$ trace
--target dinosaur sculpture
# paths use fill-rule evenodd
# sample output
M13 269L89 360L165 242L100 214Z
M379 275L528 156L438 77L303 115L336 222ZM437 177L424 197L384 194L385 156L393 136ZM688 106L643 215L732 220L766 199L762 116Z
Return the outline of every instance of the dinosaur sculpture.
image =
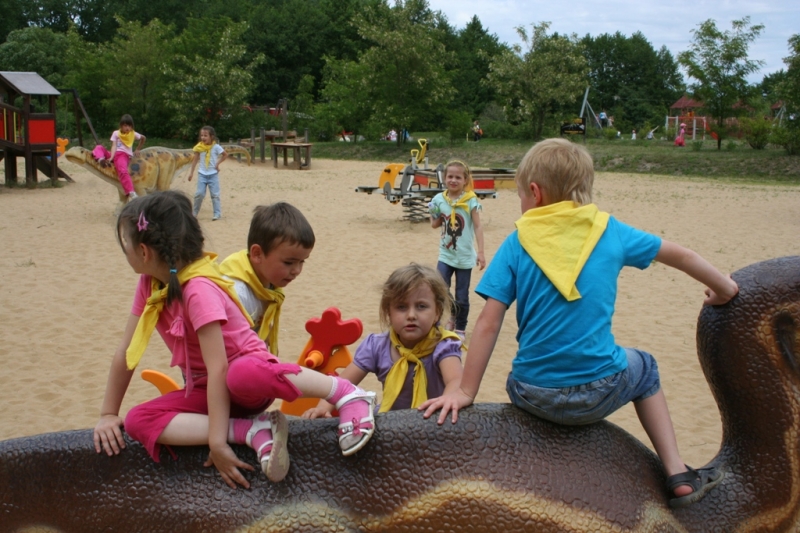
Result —
M260 471L249 448L237 445L234 452L257 469L246 474L252 489L229 490L213 468L203 468L207 447L176 448L177 461L164 452L161 465L151 461L142 447L133 441L121 455L112 458L94 453L91 430L54 433L0 442L0 531L22 532L37 526L64 532L98 531L379 532L451 531L456 532L795 532L800 525L800 256L754 264L734 274L741 293L725 306L703 309L699 318L698 341L701 364L721 410L724 442L712 463L726 472L723 481L698 504L670 511L659 459L636 439L612 423L602 422L582 427L566 427L539 420L505 404L480 404L460 412L459 424L440 426L412 411L391 412L377 417L378 432L364 449L353 457L342 457L335 440L336 420L291 420L289 446L293 466L282 483L270 484Z
M191 149L185 150L178 150L156 146L143 149L139 154L131 158L129 165L129 170L136 193L141 196L151 192L168 190L175 175L190 163L195 153ZM69 149L64 155L68 161L82 166L105 181L113 185L119 193L120 207L128 200L120 183L113 165L103 167L93 158L90 150L78 146ZM249 151L244 147L233 144L224 144L223 147L229 155L243 155L247 158L248 166L251 162Z

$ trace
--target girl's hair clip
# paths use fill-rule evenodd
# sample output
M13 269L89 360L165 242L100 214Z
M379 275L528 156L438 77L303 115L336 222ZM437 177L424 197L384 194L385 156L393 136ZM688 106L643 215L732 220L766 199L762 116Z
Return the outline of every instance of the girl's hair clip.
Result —
M137 225L139 232L146 231L148 227L149 223L146 219L144 215L144 211L140 212L140 213Z
M168 271L172 274L177 274L177 269L171 269Z

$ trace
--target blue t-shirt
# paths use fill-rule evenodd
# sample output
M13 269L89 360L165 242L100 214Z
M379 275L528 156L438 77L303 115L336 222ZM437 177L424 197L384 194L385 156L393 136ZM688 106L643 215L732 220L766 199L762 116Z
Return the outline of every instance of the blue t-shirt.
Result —
M516 230L505 240L487 268L475 291L481 296L497 300L509 306L517 299L518 351L512 363L512 373L515 380L541 387L558 388L585 384L619 372L628 367L624 348L616 346L611 329L617 291L617 277L625 265L643 269L650 265L661 247L661 238L628 226L611 216L608 225L576 281L581 298L570 303L563 297L520 244Z
M456 207L456 221L455 228L451 227L450 222L451 206L440 192L431 201L431 209L442 213L447 217L443 222L441 228L439 261L458 269L471 269L475 267L477 259L477 254L474 244L475 235L471 212L476 209L481 209L481 205L476 197L467 201L469 212L460 207Z
M218 158L225 151L219 143L214 143L210 151L211 156L208 165L206 165L206 154L200 152L198 173L204 175L210 175L215 174L218 172L216 168Z

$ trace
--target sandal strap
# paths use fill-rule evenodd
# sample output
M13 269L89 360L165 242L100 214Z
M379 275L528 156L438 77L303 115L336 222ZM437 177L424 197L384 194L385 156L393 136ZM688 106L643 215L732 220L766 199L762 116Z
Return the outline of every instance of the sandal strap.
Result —
M264 430L272 430L272 425L268 414L263 414L256 418L254 418L251 426L246 435L246 444L252 448L252 439L259 431ZM271 438L268 442L271 444L272 440ZM264 416L263 420L261 417ZM263 448L263 446L259 448Z
M374 408L376 396L377 393L365 391L362 389L356 388L356 390L344 396L337 401L335 405L337 410L350 401L355 400L363 400L369 403L370 411Z
M696 492L711 480L716 471L713 467L696 469L686 465L688 471L670 476L667 480L667 489L672 492L679 486L688 485Z

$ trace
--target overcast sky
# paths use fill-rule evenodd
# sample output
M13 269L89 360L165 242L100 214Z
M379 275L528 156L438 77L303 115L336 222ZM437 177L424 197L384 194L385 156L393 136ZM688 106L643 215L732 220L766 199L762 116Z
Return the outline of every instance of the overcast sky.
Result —
M749 59L759 59L765 62L761 70L750 78L750 82L760 82L764 75L785 68L782 59L788 55L788 38L800 31L800 0L749 1L737 0L676 0L655 2L651 0L570 0L552 1L500 0L429 0L430 9L442 11L447 17L451 25L460 30L476 14L486 30L498 36L500 41L509 44L520 43L515 27L522 25L530 32L531 24L546 21L551 22L550 32L575 33L581 38L587 34L595 36L605 33L612 34L619 31L627 37L640 30L657 51L665 44L674 56L688 48L692 40L691 30L696 29L698 24L708 19L714 19L720 30L731 30L731 21L749 16L751 24L763 24L765 28L749 50Z

